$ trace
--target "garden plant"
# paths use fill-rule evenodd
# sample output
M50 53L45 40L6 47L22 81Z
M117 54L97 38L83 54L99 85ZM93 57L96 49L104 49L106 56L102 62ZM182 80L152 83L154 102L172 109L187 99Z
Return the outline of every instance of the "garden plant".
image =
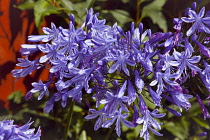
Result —
M93 8L86 9L86 17L83 23L79 24L77 17L72 14L69 17L70 21L67 28L51 23L51 27L43 27L42 29L44 34L38 35L29 35L27 40L31 43L21 45L20 52L23 58L18 58L19 63L16 64L21 68L12 70L13 75L17 80L30 74L37 70L44 69L48 71L48 79L44 81L41 79L32 83L33 88L25 94L25 100L31 101L33 96L37 96L37 100L42 100L46 97L49 97L44 109L45 113L53 112L56 103L60 103L63 108L69 108L67 118L67 124L65 125L64 140L68 139L71 122L77 118L72 117L74 106L84 102L88 110L83 119L94 124L93 130L97 131L102 128L106 128L111 129L104 139L110 139L111 133L115 131L119 138L123 135L122 129L128 129L138 128L138 137L148 140L154 135L165 137L160 131L165 122L160 121L169 114L180 118L187 114L193 106L192 102L199 105L204 120L209 120L210 116L208 109L210 94L210 52L209 48L210 40L210 11L206 11L205 6L199 7L200 1L193 3L191 7L187 8L182 17L173 19L173 30L169 32L154 32L150 29L146 29L144 24L140 22L137 24L131 21L129 30L125 31L118 23L111 25L106 25L106 19L99 19L100 13L95 13ZM0 139L22 140L29 139L37 140L40 139L42 125L35 133L35 129L29 129L31 121L20 127L13 124L13 120L4 120L0 122ZM196 134L199 138L206 137L207 132L201 132ZM36 53L40 55L32 60L30 56Z

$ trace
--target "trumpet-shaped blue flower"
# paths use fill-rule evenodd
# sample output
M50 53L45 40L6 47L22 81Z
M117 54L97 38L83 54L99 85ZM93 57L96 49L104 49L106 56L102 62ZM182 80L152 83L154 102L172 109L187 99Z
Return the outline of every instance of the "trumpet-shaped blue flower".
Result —
M52 81L51 80L46 83L43 83L40 79L39 83L34 82L33 84L32 82L32 86L35 87L27 93L25 97L26 100L27 98L27 100L31 98L33 94L39 92L38 100L42 99L45 93L48 97L49 93L49 90L48 92L49 85L50 85Z
M54 23L51 23L51 29L47 27L43 27L43 32L47 35L32 35L28 36L28 41L32 42L36 42L40 41L44 42L48 42L52 40L55 42L59 42L61 34L61 30L63 29L57 29Z
M39 68L39 65L37 64L39 60L39 59L32 61L28 60L28 57L25 58L27 59L19 58L18 57L18 61L21 63L16 64L17 66L24 67L23 69L18 69L12 70L13 76L14 78L15 76L18 80L20 77L24 77L29 74L30 74L35 70Z
M42 48L46 45L44 44L22 44L21 47L22 47L20 51L20 52L22 55L23 56L27 56L34 53L35 52L40 51L39 48Z
M127 69L126 64L131 65L129 66L134 66L135 64L135 62L129 59L130 55L129 53L126 53L123 51L118 52L120 53L119 56L111 58L108 59L112 61L118 60L110 67L109 72L110 73L114 73L117 69L118 68L122 69L125 74L129 76L130 74L129 75L129 70Z
M34 122L30 122L30 120L25 124L23 126L19 126L14 124L14 120L8 120L4 119L3 121L0 121L0 140L40 140L41 133L40 126L38 129L36 133L35 134L35 129L29 129L30 125Z
M114 125L116 125L115 129L118 136L120 137L121 133L121 125L120 123L124 124L125 126L129 128L134 127L133 123L129 122L131 121L124 120L128 117L128 113L122 114L122 108L120 108L119 111L115 111L114 114L110 114L109 118L110 118L109 120L105 121L102 125L102 127L107 128L109 128L116 120L116 124Z
M126 89L127 83L127 81L125 81L121 88L120 89L120 90L115 93L113 93L109 91L106 92L106 99L100 101L101 104L106 104L107 108L107 112L110 114L113 114L117 109L119 105L124 111L129 112L129 111L126 106L126 105L124 104L128 102L128 98L129 97L125 96L124 95Z
M193 97L192 95L188 94L184 94L183 91L177 91L176 89L172 88L167 88L167 91L166 92L172 96L170 97L164 94L162 94L162 97L166 98L168 100L172 103L178 106L181 111L182 111L182 108L185 108L187 110L191 108L191 105L188 99Z
M210 34L210 29L207 27L205 26L208 25L209 27L210 23L210 17L204 17L205 11L205 7L203 7L199 12L197 15L196 12L193 10L189 10L188 14L189 18L185 17L180 18L185 22L188 23L193 23L192 27L187 31L186 35L189 36L190 36L198 31L201 32L205 32L209 34Z
M102 110L97 111L94 109L89 109L90 115L88 115L84 118L87 119L93 119L97 117L98 117L98 118L94 126L94 129L95 131L102 127L102 124L106 121L109 116L107 114L105 110L105 108L100 109Z
M195 56L191 57L192 55L192 54L189 49L187 49L183 52L181 52L181 53L177 51L174 48L174 52L173 55L176 60L180 63L178 66L179 68L177 72L177 73L181 75L183 72L183 70L186 75L187 66L188 67L192 70L197 71L201 71L201 69L195 65L195 64L199 62L201 58L201 56Z
M163 91L165 87L165 83L169 85L178 85L178 83L172 80L169 79L173 79L177 77L177 74L170 74L169 71L164 72L166 73L156 72L155 75L154 79L150 84L150 86L156 86L154 85L158 84L157 87L156 93L159 95L161 95L161 94Z
M43 53L45 53L47 54L41 57L40 58L39 62L42 63L44 63L49 60L49 61L56 60L59 58L60 58L60 59L64 56L58 53L59 45L57 45L51 44L53 45L49 44L45 44L47 45L43 48L40 48Z
M142 97L141 96L140 94L139 96L140 102L139 107L140 105L140 111L142 115L142 117L139 117L136 122L136 123L141 124L143 124L143 128L140 133L140 137L144 137L145 140L149 140L150 139L150 135L148 131L148 130L152 131L155 135L162 136L162 134L161 134L157 131L155 129L161 129L161 123L158 123L153 117L157 118L161 118L165 116L165 114L157 114L158 112L158 110L156 109L151 112L148 109ZM156 128L154 129L152 127Z

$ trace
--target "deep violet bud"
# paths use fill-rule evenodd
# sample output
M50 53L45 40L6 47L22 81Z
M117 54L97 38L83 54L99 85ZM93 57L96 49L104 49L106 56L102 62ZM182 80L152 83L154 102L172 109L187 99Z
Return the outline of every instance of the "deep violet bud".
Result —
M143 24L141 23L139 23L139 31L141 35L143 32Z
M163 108L165 108L170 112L176 116L180 117L181 115L182 114L177 111L170 108L166 106Z
M134 113L132 122L136 128L137 125L139 124L137 123L136 122L139 117L139 113L137 112L139 112L135 104L133 105Z
M191 37L193 42L196 42L198 38L199 37L195 34L193 34L192 37Z
M207 135L207 132L204 132L197 135L200 137L203 137Z
M188 8L185 10L185 14L183 15L187 16L189 12L189 10L192 8Z
M70 20L74 26L75 22L74 15L72 14L70 14Z
M193 7L191 9L195 11L197 6L197 3L195 2L193 2L191 7Z
M200 95L196 95L196 97L200 106L200 107L202 110L204 116L204 120L206 120L206 118L210 118L210 115L208 111L204 105L200 97L198 96Z
M201 53L209 58L210 58L210 52L209 48L208 48L200 43L201 42L196 41L196 43L200 49Z
M132 36L134 33L134 22L132 22L131 25L131 30L130 31Z

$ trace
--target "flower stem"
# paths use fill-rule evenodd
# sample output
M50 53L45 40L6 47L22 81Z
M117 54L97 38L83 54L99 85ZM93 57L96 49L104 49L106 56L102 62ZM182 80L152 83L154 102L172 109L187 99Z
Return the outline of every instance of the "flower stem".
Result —
M136 5L136 22L135 22L137 26L139 24L141 20L140 19L140 10L141 0L137 0Z
M109 130L104 140L109 140L110 137L113 130L115 126L116 125L112 125L112 126Z
M64 135L63 140L67 140L69 129L71 122L73 111L74 103L72 100L71 102L69 110L69 113L67 119L67 124L65 128L65 132Z

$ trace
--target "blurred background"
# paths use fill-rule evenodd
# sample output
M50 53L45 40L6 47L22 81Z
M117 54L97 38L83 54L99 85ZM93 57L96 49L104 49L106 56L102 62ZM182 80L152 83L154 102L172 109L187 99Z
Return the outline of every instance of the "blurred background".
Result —
M66 125L65 121L68 113L68 107L64 108L61 107L59 101L55 106L53 112L47 114L43 113L43 108L49 97L45 97L45 100L37 101L36 97L29 101L24 101L24 95L32 88L31 83L36 82L40 79L47 79L48 75L46 71L40 70L32 73L32 74L18 80L12 77L11 70L16 69L17 58L21 57L19 51L21 47L20 45L29 43L27 40L27 36L32 35L43 34L42 27L50 27L50 23L54 22L57 27L61 26L64 28L68 28L69 18L70 13L75 15L77 27L81 25L85 19L86 9L93 7L94 11L100 13L99 19L106 19L108 25L112 25L116 23L126 31L130 29L131 22L134 22L136 26L141 22L143 23L145 29L151 29L153 33L156 32L162 32L173 31L173 18L179 18L183 16L186 8L191 7L192 2L197 0L0 0L0 120L2 120L6 117L9 119L15 119L18 124L24 123L28 121L31 116L34 121L34 127L42 126L42 135L41 139L46 140L58 140L62 138L65 125ZM203 138L196 136L204 131L205 131L210 133L210 120L208 119L204 122L199 105L192 98L192 108L187 112L183 111L183 117L175 117L169 114L158 122L163 122L161 133L163 133L165 137L157 137L152 134L152 140L197 140L210 140L210 134ZM97 131L93 131L94 122L83 119L88 113L88 108L85 100L80 104L75 104L73 118L78 118L72 120L71 131L69 134L69 139L90 140L98 140L107 135L108 129L101 129ZM141 127L141 126L131 129L123 127L121 139L113 132L110 139L117 140L138 140ZM206 10L210 10L210 0L203 0L199 6L200 8L205 4ZM34 54L31 59L35 58L39 54ZM89 102L94 107L94 103Z

